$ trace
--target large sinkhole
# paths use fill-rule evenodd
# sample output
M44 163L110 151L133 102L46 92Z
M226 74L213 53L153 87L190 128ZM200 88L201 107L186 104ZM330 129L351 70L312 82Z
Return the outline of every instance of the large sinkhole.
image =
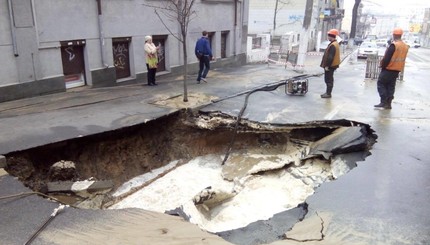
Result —
M60 201L81 208L119 209L133 207L178 215L208 231L220 234L224 232L242 228L260 220L268 220L276 214L294 208L304 203L307 197L313 194L316 188L325 182L334 180L356 166L356 162L361 161L370 154L369 150L377 137L367 124L347 120L317 121L299 124L269 124L242 119L236 128L236 118L217 112L206 113L183 110L142 124L94 135L82 137L7 154L7 171L35 191L42 192ZM222 163L231 142L233 143L229 157L223 166Z

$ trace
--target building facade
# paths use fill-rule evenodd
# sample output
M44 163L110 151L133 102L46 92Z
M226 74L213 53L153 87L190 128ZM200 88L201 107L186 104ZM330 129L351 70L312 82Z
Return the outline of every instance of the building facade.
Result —
M425 10L422 27L421 34L421 38L420 40L423 46L426 47L430 47L430 8L426 8Z
M307 47L308 51L314 50L320 43L325 40L327 31L333 28L340 29L343 17L344 17L343 0L291 0L287 1L275 0L250 0L249 9L249 34L255 36L261 34L270 34L274 40L279 39L282 46L282 40L288 39L288 47L289 51L299 45L304 36L308 36ZM304 21L308 18L309 23L308 33L304 33ZM312 6L312 10L306 10L306 5Z
M160 46L158 75L182 73L183 63L182 44L174 36L180 36L179 23L168 19L160 20L155 13L154 8L147 5L165 4L170 1L132 0L0 0L0 75L0 102L33 96L64 91L77 86L103 87L134 83L142 83L146 81L146 70L144 50L144 37L152 34L154 43ZM216 60L213 64L214 67L233 64L243 64L246 60L246 46L248 27L248 3L243 0L195 0L194 7L195 15L188 26L187 47L187 61L190 66L190 72L197 70L197 61L194 55L194 45L203 30L209 31L211 44Z

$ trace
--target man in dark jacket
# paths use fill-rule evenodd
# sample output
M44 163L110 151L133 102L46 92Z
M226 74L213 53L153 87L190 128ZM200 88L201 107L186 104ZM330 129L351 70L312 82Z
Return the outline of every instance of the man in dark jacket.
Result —
M335 29L331 29L328 33L328 39L330 43L326 49L320 65L320 67L324 68L324 80L326 84L326 93L322 94L320 98L331 98L331 95L334 84L334 71L339 67L340 63L340 52L339 45L335 37L339 35L339 31Z
M202 79L206 83L206 77L210 68L210 62L213 58L212 52L208 38L208 33L205 31L202 32L202 37L196 42L195 49L195 54L196 56L199 60L199 70L197 80L198 85Z
M387 49L380 63L381 71L378 78L377 84L377 88L380 98L380 103L374 106L375 108L382 109L392 109L391 103L394 98L395 87L397 78L400 72L404 69L406 57L409 49L408 45L404 43L401 39L403 32L402 28L395 28L393 31L393 41Z

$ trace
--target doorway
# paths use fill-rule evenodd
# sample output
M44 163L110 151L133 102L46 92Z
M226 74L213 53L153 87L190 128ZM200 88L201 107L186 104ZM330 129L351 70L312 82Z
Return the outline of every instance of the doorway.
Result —
M158 49L157 53L158 57L158 63L157 72L166 71L166 61L165 57L166 57L165 47L167 36L168 35L154 35L153 38L153 43L160 48Z
M112 41L113 56L114 64L116 72L116 78L117 80L123 78L130 77L130 68L129 49L131 38L129 37L125 37L127 38L113 38Z
M74 40L70 41L60 41L61 47L61 53L63 70L65 81L66 89L82 86L86 85L84 54L85 40Z

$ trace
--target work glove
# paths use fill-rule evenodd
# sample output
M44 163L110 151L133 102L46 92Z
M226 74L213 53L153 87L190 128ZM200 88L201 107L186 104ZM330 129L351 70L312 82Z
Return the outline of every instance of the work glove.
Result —
M325 71L329 71L329 67L325 67L324 69Z

